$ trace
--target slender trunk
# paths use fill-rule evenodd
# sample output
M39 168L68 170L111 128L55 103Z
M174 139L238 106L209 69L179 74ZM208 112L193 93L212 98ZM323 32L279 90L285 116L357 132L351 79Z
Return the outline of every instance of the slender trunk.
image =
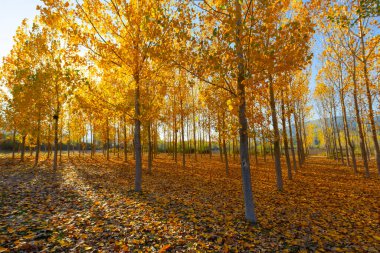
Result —
M118 121L117 134L117 157L120 158L120 120Z
M304 142L303 140L304 146L303 144L304 150L304 162L306 157L309 153L308 148L307 137L305 123L305 116L304 113L301 119L302 121L303 134L303 138Z
M282 175L281 168L281 163L280 142L280 132L278 129L277 115L276 108L276 102L274 98L274 94L273 81L272 76L269 76L269 84L270 106L272 115L272 119L274 134L274 141L273 139L274 151L275 166L276 174L277 190L282 191L283 189Z
M152 172L152 168L153 152L152 148L151 131L151 123L149 120L148 125L148 130L147 128L148 132L148 173L151 174Z
M335 126L333 118L333 105L331 102L330 106L329 115L330 115L329 122L332 129L332 136L333 146L334 160L336 160L338 159L338 155L337 142Z
M110 131L109 123L109 119L107 116L106 123L106 158L108 162L110 158Z
M21 162L24 162L25 153L25 149L26 135L23 135L22 138L21 154Z
M183 107L183 103L182 96L181 94L180 103L180 107L181 111L180 115L181 121L181 133L182 151L182 168L185 169L186 158L185 157L185 144L184 137L185 133L184 124Z
M173 132L174 136L174 155L175 163L177 163L177 129L176 114L174 114L174 134Z
M60 132L60 136L59 147L60 148L59 153L59 162L62 163L62 143L63 139L62 141L63 137L63 124L61 124Z
M380 148L379 143L377 137L376 122L375 124L373 105L372 97L370 89L370 82L368 70L367 65L367 59L365 45L364 36L365 36L361 17L359 17L360 38L361 44L361 48L363 67L364 77L365 81L366 95L368 103L369 114L369 118L371 129L372 137L375 149L376 161L377 168L378 172L379 177L380 175Z
M343 91L341 91L340 95L342 111L343 113L343 119L346 133L347 141L351 151L351 155L354 173L357 174L357 164L356 160L355 149L354 144L352 139L351 141L349 126L348 126L346 109L344 100Z
M235 159L236 153L235 142L235 138L233 136L232 140L232 144L233 148L232 146L233 159L235 162L236 158ZM249 153L249 150L248 151Z
M293 166L294 172L297 172L297 165L295 152L294 145L293 134L291 122L291 114L289 114L287 118L288 120L288 125L290 137L289 143L290 141L290 145L292 156Z
M342 110L343 118L343 126L345 141L345 150L347 161L347 166L351 167L350 157L349 152L349 141L350 143L349 135L349 131L348 129L346 115L344 103L343 91L340 91L340 102ZM356 164L352 166L356 167Z
M68 114L69 112L68 127L67 125L68 131L68 135L67 150L67 154L68 158L70 157L70 153L71 139L70 123L71 121L70 106L69 104L69 110Z
M298 115L299 115L298 119L299 119L298 123L299 127L300 141L300 149L302 164L303 164L305 160L305 156L304 143L305 141L303 136L304 130L303 132L302 121L302 117L299 106L298 107L299 112Z
M335 99L333 97L333 110L334 118L335 128L337 133L338 145L339 143L340 156L342 165L344 165L345 164L344 159L342 146L341 141L340 134L340 130L337 122L336 107L335 103Z
M54 155L53 166L53 170L56 171L57 169L57 165L58 159L57 161L58 151L58 132L59 114L59 107L56 111L56 114L54 116Z
M212 157L212 150L211 135L211 117L209 114L208 119L208 129L209 145L209 150L210 160ZM194 135L195 137L195 134Z
M16 129L13 130L12 145L12 160L16 159L15 158L16 142Z
M238 72L237 89L239 100L239 119L240 127L239 131L240 139L240 155L242 175L242 181L244 197L245 211L245 216L248 221L252 223L256 223L257 221L255 211L255 207L253 197L251 182L250 164L249 160L248 147L248 124L246 116L246 108L245 87L243 83L244 77L244 67L243 50L241 40L241 31L242 27L241 8L240 0L235 0L236 22L236 34L235 43L237 52L238 62Z
M133 136L132 146L133 152L132 151L133 155L133 160L136 160L136 155L134 151L135 151L135 141L134 137L135 129L133 124L131 127L131 136Z
M270 144L270 152L272 160L274 161L274 157L273 148L272 142L268 143Z
M193 105L192 111L193 115L193 133L194 151L195 161L197 161L197 149L196 132L196 126L195 109L195 102L194 89L192 86L193 97L193 101L192 99Z
M295 107L293 107L294 109L293 118L294 116L294 124L296 132L296 136L297 150L298 159L299 167L300 169L302 166L302 161L301 148L302 144L300 140L300 136L298 124L297 125L298 119L297 114L295 110Z
M283 91L282 90L281 106L282 125L282 130L284 146L284 149L287 167L288 177L291 181L292 177L291 164L289 153L288 144L287 132L286 129L285 110L284 99L283 95Z
M257 166L258 162L258 156L257 151L258 153L257 146L257 140L255 128L253 126L253 133L254 147L255 163Z
M49 123L48 136L48 142L47 146L48 152L47 159L48 159L50 158L51 150L50 136L51 132L51 126Z
M368 163L365 145L364 140L364 136L360 114L359 105L357 95L358 97L358 91L356 75L356 59L354 55L353 57L353 77L352 75L354 86L354 90L353 94L354 100L354 105L358 130L359 132L360 141L361 155L363 160L365 171L365 176L368 177L370 176L369 171Z
M230 175L229 174L229 167L228 158L227 149L225 137L223 137L223 150L224 156L225 166L226 176Z
M263 128L261 129L262 135L261 133L262 139L262 151L264 159L265 164L267 162L266 155L266 145L265 141L264 132Z
M128 153L127 146L127 132L126 119L124 114L123 119L123 126L124 142L124 162L127 162L127 151Z
M222 151L223 153L222 145L221 134L220 119L220 115L218 112L217 120L218 136L218 141L219 147L220 159L222 163L223 161L223 156Z
M223 144L223 149L225 164L225 168L226 176L230 175L229 174L229 170L228 157L227 153L226 140L225 141L226 137L224 132L222 140ZM225 116L223 113L223 130L227 129L225 127Z
M139 77L137 74L135 77L136 86L135 89L135 131L134 135L135 155L135 191L137 192L141 192L142 190L142 163L141 142L141 136L140 105L140 88Z

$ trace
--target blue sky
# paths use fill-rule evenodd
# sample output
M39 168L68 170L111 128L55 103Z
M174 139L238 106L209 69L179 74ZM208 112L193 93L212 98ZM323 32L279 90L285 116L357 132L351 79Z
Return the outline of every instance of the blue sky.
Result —
M7 55L11 49L13 44L13 37L17 28L21 23L24 18L29 18L27 19L32 20L38 12L35 7L40 4L40 0L0 0L0 59Z

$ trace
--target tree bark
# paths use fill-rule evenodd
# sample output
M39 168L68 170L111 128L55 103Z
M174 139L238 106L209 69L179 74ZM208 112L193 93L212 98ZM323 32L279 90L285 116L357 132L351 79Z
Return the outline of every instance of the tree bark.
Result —
M209 144L209 150L210 160L212 157L212 149L211 134L211 117L209 114L208 119L208 128ZM195 134L194 135L195 137Z
M285 110L284 99L283 94L283 90L282 92L281 106L282 124L282 130L284 146L284 149L286 161L287 166L288 178L290 181L292 178L291 163L289 154L288 143L287 133L286 129Z
M152 172L152 166L153 154L152 145L151 128L151 123L149 120L148 125L148 130L147 128L148 132L148 173L151 174Z
M354 90L353 94L354 100L354 105L358 130L359 131L360 143L361 153L364 165L365 171L365 176L368 177L370 176L369 171L368 163L365 145L364 139L364 135L362 126L362 122L360 116L359 105L357 95L358 91L356 75L356 59L354 55L353 58L353 72L352 76L354 85Z
M335 100L333 97L333 109L334 119L335 127L337 135L338 143L340 152L340 156L342 165L346 164L345 163L344 160L342 144L341 145L340 130L337 122L336 107Z
M354 173L357 174L357 164L356 160L355 149L353 141L351 140L349 126L348 126L346 109L344 100L343 91L341 91L340 94L341 105L343 114L343 118L345 129L345 134L347 138L347 141L351 151L351 156L352 160L353 168Z
M192 110L193 116L193 137L194 141L193 139L194 145L194 153L195 161L197 161L197 149L196 132L196 122L195 117L196 119L195 114L195 102L194 89L192 86L193 100L192 99L193 106Z
M256 223L257 221L255 211L255 207L253 197L251 182L251 178L249 157L248 150L248 124L246 116L246 108L245 87L243 83L244 77L244 64L243 51L242 44L240 39L242 26L241 7L240 0L235 0L236 24L236 35L235 40L238 62L238 72L237 89L239 100L239 119L240 127L239 131L240 139L240 155L242 175L242 183L243 187L245 210L245 216L248 221L252 223Z
M126 119L124 114L123 119L123 126L124 142L124 162L127 162L127 152L128 154L127 145L127 132Z
M13 130L12 145L12 160L16 159L15 158L16 142L16 129Z
M135 148L134 146L135 154L135 191L137 192L141 192L142 190L142 165L141 136L140 105L140 89L139 76L135 74L135 80L136 84L135 91L135 123L134 142Z
M276 174L276 178L277 188L279 191L283 191L283 183L282 174L281 163L280 142L280 136L278 126L276 107L274 93L273 81L272 76L269 76L269 84L270 100L270 104L273 128L274 128L274 142L273 140L274 148L275 170Z
M183 101L182 96L181 94L180 103L180 107L181 111L180 115L181 121L181 131L182 153L182 168L185 169L186 165L185 151L186 147L185 148L184 134L185 136L184 122Z
M291 151L292 155L293 167L295 174L297 171L297 164L295 152L294 146L293 133L291 122L291 115L289 112L288 118L287 116L289 132L290 136L290 141L289 139ZM289 106L288 107L289 109Z
M57 169L57 165L58 159L57 161L58 151L58 131L59 113L59 107L56 111L56 114L54 116L54 151L53 168L53 169L55 173Z
M24 162L25 153L25 149L26 135L23 135L22 138L21 154L21 162Z
M229 174L229 169L228 156L227 151L226 140L225 133L224 133L222 138L223 146L223 151L225 164L225 168L226 176L230 175ZM225 116L223 113L223 130L227 129L225 127Z
M367 65L367 59L365 45L364 36L365 36L361 17L359 17L359 21L360 37L361 47L362 59L364 76L366 92L367 101L368 101L369 118L371 129L372 137L375 149L376 161L377 168L378 172L379 177L380 175L380 148L379 143L377 137L376 122L375 124L373 105L372 97L370 89L370 83Z

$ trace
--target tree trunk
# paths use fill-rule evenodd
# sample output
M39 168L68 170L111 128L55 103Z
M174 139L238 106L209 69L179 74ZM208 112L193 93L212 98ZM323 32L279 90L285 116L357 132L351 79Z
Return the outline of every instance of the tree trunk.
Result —
M128 153L127 146L127 134L126 119L124 114L123 119L123 125L124 141L124 162L127 162L127 151Z
M108 162L110 158L110 131L109 123L109 119L107 116L106 123L106 158Z
M212 157L212 149L211 134L211 117L209 114L208 119L208 128L209 144L209 150L210 160ZM195 137L195 134L194 135Z
M196 126L195 109L195 102L194 89L192 86L193 97L193 101L192 99L193 105L193 111L192 109L193 117L193 135L194 141L193 139L194 145L194 151L195 161L197 161L197 149L196 132Z
M256 133L254 126L253 128L253 132L254 146L255 162L256 166L258 163L258 156L257 152L258 152L257 148L257 144Z
M120 119L118 120L117 135L117 157L120 158Z
M55 173L57 169L57 165L58 159L57 161L58 151L58 131L59 113L59 108L58 110L57 108L56 113L53 118L54 118L54 152L53 169Z
M278 126L276 107L274 93L273 80L271 76L269 76L269 83L270 101L270 105L272 117L272 122L274 130L274 153L275 165L276 177L277 189L280 191L284 190L283 189L283 183L281 167L281 163L280 142L280 136Z
M266 155L266 145L265 141L264 132L263 128L261 129L262 135L261 133L262 137L262 151L264 159L265 164L267 162Z
M49 123L48 136L48 142L47 146L48 152L47 159L48 159L50 158L51 150L50 136L51 132L51 126Z
M13 130L12 145L12 160L16 159L15 158L16 142L16 129Z
M343 119L345 128L346 138L347 136L347 141L351 151L351 155L354 173L357 174L357 165L356 160L355 149L354 144L352 139L351 141L349 126L348 126L346 109L344 100L343 91L341 91L340 94L341 105L343 114Z
M282 131L283 137L284 147L286 162L287 166L288 178L290 180L292 179L291 164L289 153L288 145L288 141L286 127L285 112L285 108L283 94L283 90L282 92L281 106L282 124Z
M152 166L153 154L152 145L151 128L151 123L149 120L148 125L148 130L147 128L148 134L148 173L151 174L152 172Z
M63 139L62 141L63 137L63 125L62 123L60 130L60 134L59 149L60 149L59 152L59 162L62 163L62 143Z
M22 138L21 154L21 162L24 162L25 152L25 147L26 135L23 135Z
M293 166L294 172L297 172L297 165L295 152L294 145L293 134L291 122L291 114L289 114L287 118L288 120L288 125L290 137L289 143L290 141L290 145L292 156Z
M363 67L364 77L365 81L366 95L368 103L369 114L369 118L371 129L374 146L375 147L376 163L379 177L380 175L380 148L379 143L377 137L376 123L375 123L373 107L372 97L370 89L370 83L368 71L367 66L367 59L365 45L364 37L365 35L363 30L364 30L362 23L362 19L363 18L359 17L360 38L361 44L361 48Z
M342 165L344 165L345 164L344 159L342 146L341 141L340 134L340 130L338 126L337 120L336 109L335 99L333 97L333 110L334 118L335 128L337 133L338 145L339 143L340 156Z
M225 168L226 176L230 175L229 174L229 168L228 159L226 143L225 137L225 133L224 132L222 140L223 144L223 149L225 164ZM225 130L225 116L223 113L223 130Z
M135 89L135 125L134 142L135 148L134 146L135 154L135 191L137 192L141 192L142 190L142 163L141 142L141 136L140 105L140 90L139 77L137 74L135 77L136 86Z
M302 161L301 148L302 144L300 140L300 136L298 124L298 119L297 114L295 110L295 106L293 106L294 111L293 114L294 120L294 124L296 132L296 136L297 150L298 159L299 167L300 169L302 166Z
M173 116L174 114L174 134L173 132L174 136L174 155L175 163L177 163L177 127L176 116L174 112Z
M354 55L353 57L353 74L352 79L353 77L354 90L353 94L354 100L354 105L359 134L360 140L361 153L364 165L365 171L365 176L368 177L370 176L369 171L368 163L365 145L364 140L364 135L362 126L362 122L360 117L359 106L357 95L358 92L356 74L356 59Z
M222 163L223 161L223 151L222 147L221 132L222 131L220 125L220 115L219 112L217 117L218 139L219 149L220 159Z
M238 72L237 89L239 100L239 119L240 127L239 131L240 139L240 153L242 176L242 181L244 197L245 211L245 216L248 221L252 223L256 223L257 221L255 211L255 207L253 197L251 182L250 164L249 160L248 147L248 124L246 116L246 108L245 87L243 83L244 77L244 63L241 39L242 20L241 15L241 7L240 0L235 0L236 24L236 38L235 38L238 61Z
M185 169L186 158L185 157L185 148L186 150L184 138L185 133L184 124L183 107L183 103L182 96L181 94L180 103L180 107L181 111L180 115L181 121L181 133L182 151L182 168Z

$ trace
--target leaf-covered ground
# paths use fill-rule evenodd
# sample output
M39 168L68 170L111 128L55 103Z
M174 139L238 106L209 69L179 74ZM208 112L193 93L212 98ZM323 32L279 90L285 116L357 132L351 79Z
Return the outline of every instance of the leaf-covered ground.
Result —
M0 184L1 193L0 206L0 252L176 252L328 252L380 252L380 182L373 170L372 179L366 179L361 175L353 175L350 169L326 158L309 158L306 164L291 182L285 179L285 192L276 192L273 163L261 161L258 166L252 165L252 180L259 224L253 227L244 221L244 217L239 165L231 160L231 175L226 178L223 165L216 156L211 160L207 157L189 161L185 170L168 156L160 154L155 160L152 175L143 174L143 194L134 193L133 162L126 164L115 158L107 162L99 155L95 159L79 157L65 158L56 175L52 173L50 161L44 161L36 168L32 168L32 160L23 164L11 162L9 158L1 155Z

